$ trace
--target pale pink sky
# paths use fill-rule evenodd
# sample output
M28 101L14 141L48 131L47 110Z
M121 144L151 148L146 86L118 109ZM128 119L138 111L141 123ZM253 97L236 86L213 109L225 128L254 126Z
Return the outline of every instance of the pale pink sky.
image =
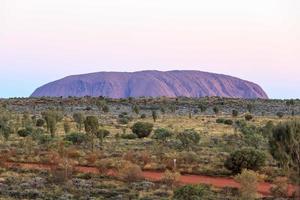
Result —
M17 96L28 96L37 87L44 83L72 74L84 73L98 71L133 71L149 69L163 70L182 69L194 69L232 75L259 83L272 98L300 98L300 0L182 0L178 1L174 0L0 0L0 66L2 76L0 80L0 97Z

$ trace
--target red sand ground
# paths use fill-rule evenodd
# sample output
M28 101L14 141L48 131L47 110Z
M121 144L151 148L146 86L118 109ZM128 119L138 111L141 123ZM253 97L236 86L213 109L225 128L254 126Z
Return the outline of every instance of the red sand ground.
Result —
M199 175L181 175L180 179L180 183L185 184L205 184L210 185L221 188L226 187L239 188L240 185L234 179L230 178L214 177ZM26 169L31 169L42 170L40 169L50 170L51 166L51 165L47 164L31 163L18 163L8 162L6 163L7 167L14 167ZM148 171L143 171L143 175L145 179L153 181L158 181L162 178L163 174L162 172ZM270 195L270 190L272 186L270 183L263 182L258 185L258 192L263 195L267 196ZM95 174L99 173L98 169L94 167L78 166L77 165L76 169L78 172L87 173L91 173ZM290 185L289 189L290 189L289 193L291 194L296 190L295 186L291 185ZM112 170L108 171L108 175L115 176L116 176L116 172Z

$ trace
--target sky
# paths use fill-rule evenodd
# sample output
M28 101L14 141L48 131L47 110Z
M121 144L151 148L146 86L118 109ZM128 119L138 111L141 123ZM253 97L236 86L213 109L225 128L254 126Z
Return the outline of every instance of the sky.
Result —
M176 70L198 70L226 74L252 81L257 83L266 91L270 98L300 98L300 0L161 0L0 0L0 97L27 97L38 87L44 84L69 75L103 71Z

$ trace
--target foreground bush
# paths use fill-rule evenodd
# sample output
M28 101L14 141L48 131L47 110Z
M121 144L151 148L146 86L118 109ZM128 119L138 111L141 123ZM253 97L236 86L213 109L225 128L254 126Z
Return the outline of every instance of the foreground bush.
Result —
M291 169L300 176L300 122L295 120L296 121L290 121L282 123L279 124L272 129L272 134L269 141L270 149L270 151L273 157L283 166L288 167ZM298 183L300 186L300 179L298 179Z
M136 122L132 127L132 129L131 127L133 133L136 134L138 138L141 138L149 136L152 131L153 127L153 124L146 122Z
M205 185L186 185L175 190L174 193L173 199L176 200L201 200L205 197L206 198L210 195L211 191L210 192L210 187Z
M250 148L246 148L244 149L238 150L232 153L229 157L225 162L225 167L230 170L234 173L239 173L244 169L248 169L256 171L257 170L265 164L266 157L264 153L258 150L257 150Z

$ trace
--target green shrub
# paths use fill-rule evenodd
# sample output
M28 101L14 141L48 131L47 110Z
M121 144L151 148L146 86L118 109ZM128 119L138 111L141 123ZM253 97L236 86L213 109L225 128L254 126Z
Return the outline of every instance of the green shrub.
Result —
M239 114L237 110L232 110L232 115L233 117L237 117Z
M246 114L248 115L245 115L245 119L248 121L252 120L253 118L254 117L250 114Z
M283 112L277 112L276 114L279 118L283 118L284 114Z
M36 129L35 129L31 135L34 140L39 140L39 137L44 134L44 130L42 128L38 128Z
M223 118L218 118L217 120L216 118L216 123L224 123L225 121L225 119Z
M77 112L79 113L74 113L73 116L73 118L76 123L77 128L80 132L82 130L82 126L84 123L85 118L83 114L84 113Z
M183 186L175 190L174 193L173 199L176 200L201 200L208 197L210 195L211 191L209 186L205 185L185 185L187 186Z
M110 133L108 130L104 129L99 129L96 134L96 137L101 139L102 138L103 138L107 137Z
M230 170L235 174L239 173L244 169L248 169L256 171L256 170L260 169L260 167L264 166L266 159L266 154L261 151L250 148L243 148L245 149L238 150L230 154L229 158L225 161L225 167L229 170Z
M153 127L153 124L146 122L136 122L132 127L132 129L131 127L133 133L136 134L138 138L141 138L149 136L152 131Z
M39 144L46 144L50 143L53 139L50 135L42 134L44 135L40 135L38 138Z
M69 122L65 122L63 123L64 131L66 134L70 132L71 130L71 126Z
M17 131L17 134L21 137L26 137L32 134L32 133L29 129L25 128L27 129L21 129Z
M177 135L177 139L181 142L181 146L184 148L189 149L194 145L198 144L200 140L200 137L198 133L192 129L187 129Z
M224 122L224 124L229 125L233 125L233 121L230 119L226 119Z
M300 157L299 159L300 151L300 121L296 120L292 120L282 123L280 123L273 128L271 137L270 138L269 142L270 148L270 152L274 158L275 159L283 166L287 166L300 176ZM298 183L300 186L300 179L298 179Z
M156 110L152 110L152 117L154 122L156 122L157 118L158 118L158 114L157 114Z
M123 112L117 116L120 118L124 118L123 117L128 115L128 113L127 112Z
M153 135L152 138L158 140L165 142L167 138L172 136L172 132L170 130L162 128L157 129L155 130Z
M0 116L0 135L2 135L6 140L8 139L10 135L13 131L12 127L9 125L8 120L6 117L8 116Z
M137 135L132 133L128 133L130 134L122 134L121 137L123 139L136 139L137 137Z
M39 127L43 127L45 123L45 120L41 119L38 119L36 122L36 126Z
M213 110L215 114L219 114L220 111L218 107L216 105L214 108L213 106Z
M141 114L141 119L145 119L146 118L146 114Z
M128 124L129 122L128 118L126 117L121 117L123 118L119 118L118 121L119 124Z
M71 142L72 144L76 144L79 145L87 141L88 139L86 134L78 132L75 132L71 133L65 136L65 140Z
M99 126L98 118L95 116L87 116L84 122L85 130L88 134L92 134L95 135L98 130Z

